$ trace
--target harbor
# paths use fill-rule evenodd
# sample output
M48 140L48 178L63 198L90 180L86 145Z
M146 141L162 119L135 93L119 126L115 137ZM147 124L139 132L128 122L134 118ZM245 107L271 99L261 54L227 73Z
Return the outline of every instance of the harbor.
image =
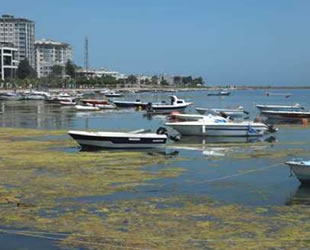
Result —
M168 0L162 1L64 1L60 4L50 1L2 1L0 15L0 250L228 250L298 250L310 249L310 95L309 46L310 36L308 31L310 0L215 1L209 0L185 1Z
M165 125L169 120L169 114L155 114L148 116L146 110L133 108L101 109L97 111L82 111L57 103L51 103L44 100L1 100L0 105L1 146L0 165L2 173L0 191L1 217L0 244L8 249L17 248L16 242L32 249L114 249L118 247L141 249L177 249L227 248L232 246L239 248L306 248L308 243L307 218L309 199L307 186L300 183L285 163L293 158L309 159L310 141L309 125L302 123L276 123L277 131L268 135L235 137L225 136L181 136L178 141L169 140L161 148L84 150L77 142L68 135L68 131L110 131L120 133L132 131L138 135L142 129L149 129L154 132L161 127L165 127L170 135L178 134L176 130ZM289 99L282 96L267 97L264 90L233 90L229 96L208 96L206 91L193 91L126 93L121 97L112 100L136 101L169 104L171 94L192 104L181 113L202 116L196 111L197 107L222 110L241 106L248 112L246 121L252 121L261 115L256 105L290 105L294 107L296 103L305 108L309 107L309 90L290 90L292 94ZM97 92L90 100L105 100L104 95Z

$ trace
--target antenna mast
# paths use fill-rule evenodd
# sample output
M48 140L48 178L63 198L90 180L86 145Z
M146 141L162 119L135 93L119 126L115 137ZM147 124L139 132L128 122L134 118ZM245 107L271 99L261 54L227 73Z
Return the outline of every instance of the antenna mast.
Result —
M84 57L84 67L87 72L89 67L88 58L88 38L86 35L85 40L85 46L84 50L85 48L84 54L85 52Z

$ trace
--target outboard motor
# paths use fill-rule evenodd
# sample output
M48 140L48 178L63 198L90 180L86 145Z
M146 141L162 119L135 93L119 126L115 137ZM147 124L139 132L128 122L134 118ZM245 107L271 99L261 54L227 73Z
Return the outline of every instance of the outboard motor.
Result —
M271 125L267 125L268 129L267 128L267 132L272 133L274 133L278 131L278 127L277 129L274 125L270 124Z
M149 102L146 107L147 112L153 112L153 109L152 104L153 103Z
M169 136L169 139L176 142L176 141L180 141L181 139L181 135L177 134L179 135Z
M168 132L166 128L162 127L159 127L156 132L156 134L162 135L163 134L164 134L168 136Z

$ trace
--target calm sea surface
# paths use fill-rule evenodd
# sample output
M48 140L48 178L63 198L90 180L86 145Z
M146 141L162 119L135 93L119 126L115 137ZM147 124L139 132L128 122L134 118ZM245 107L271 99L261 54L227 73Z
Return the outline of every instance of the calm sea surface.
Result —
M168 197L172 195L205 195L224 203L236 203L248 206L270 206L274 205L287 206L293 203L309 204L310 190L300 186L299 182L293 177L289 177L290 171L283 163L296 155L288 153L280 157L254 157L261 152L295 152L290 150L303 148L305 153L296 156L310 159L310 127L304 127L300 125L280 125L279 130L275 135L277 141L272 143L250 143L240 146L236 143L230 144L209 142L208 139L194 138L184 139L177 143L169 142L165 153L174 153L176 157L187 160L177 162L177 166L185 168L185 172L176 178L163 179L150 182L150 185L136 189L131 192L121 192L109 196L89 198L86 202L93 202L104 199L132 199L144 197ZM146 117L143 111L126 110L91 112L77 112L70 108L52 104L47 104L42 101L0 101L0 127L7 127L44 129L53 130L65 130L74 129L79 130L90 129L94 130L127 131L145 128L155 130L165 122L165 116ZM272 91L279 93L291 93L292 97L274 96L267 97L264 90L232 91L232 95L227 97L207 96L207 92L177 92L176 96L195 103L186 112L196 113L194 107L222 108L243 106L246 111L250 112L250 118L254 119L259 113L254 104L283 104L290 105L298 103L310 109L310 90ZM119 99L150 101L155 102L163 100L169 101L169 93L143 93L139 94L129 94ZM19 240L24 241L25 249L51 249L55 249L55 246L44 241L36 240L37 246L27 237L19 237ZM14 236L0 235L0 246L6 245L6 249L15 249ZM79 153L79 148L70 148L62 150ZM153 166L155 169L160 166ZM249 170L254 170L245 174Z

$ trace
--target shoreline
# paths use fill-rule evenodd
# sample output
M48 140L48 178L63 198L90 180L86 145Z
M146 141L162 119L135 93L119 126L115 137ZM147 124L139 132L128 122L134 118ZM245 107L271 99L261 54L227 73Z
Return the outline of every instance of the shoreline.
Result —
M227 88L220 86L193 87L186 87L170 86L164 87L160 86L160 87L155 86L149 87L135 87L129 88L121 88L113 87L109 89L113 90L117 90L123 92L161 92L159 91L167 92L172 91L170 92L177 91L218 91L224 89L229 91L240 90L291 90L306 89L310 89L310 86L235 86L232 88ZM107 89L107 86L102 88L49 88L48 90L52 92L73 91L91 91L98 92L102 90ZM22 92L31 89L27 88L22 88L18 89L14 88L1 88L0 93L4 93L10 91Z

